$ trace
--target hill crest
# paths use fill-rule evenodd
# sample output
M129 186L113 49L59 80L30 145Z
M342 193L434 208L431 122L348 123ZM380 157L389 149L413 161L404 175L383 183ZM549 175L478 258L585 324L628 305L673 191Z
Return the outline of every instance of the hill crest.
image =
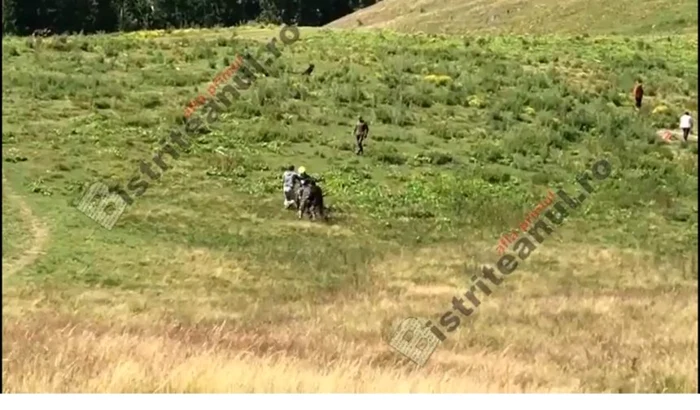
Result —
M372 6L364 8L330 23L325 27L346 28L384 28L410 32L421 31L429 33L460 34L474 33L497 34L616 34L638 35L647 34L697 33L697 2L692 0L619 0L613 2L606 0L392 0L384 0Z

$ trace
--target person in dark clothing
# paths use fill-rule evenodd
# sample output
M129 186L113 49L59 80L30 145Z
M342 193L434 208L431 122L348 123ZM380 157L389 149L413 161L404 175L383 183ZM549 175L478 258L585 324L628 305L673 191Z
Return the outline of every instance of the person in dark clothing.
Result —
M297 191L296 200L296 207L299 211L301 204L301 200L303 192L305 187L309 186L312 181L315 182L315 179L308 174L305 167L299 166L297 173L297 180L299 183L299 187Z
M364 122L363 118L359 117L353 133L356 140L357 150L356 154L358 155L363 154L363 143L366 138L368 134L369 128L366 122Z
M301 220L306 212L308 212L310 220L316 220L319 216L325 220L324 210L323 193L321 188L313 180L309 180L308 183L303 186L300 193L300 204L298 218Z
M312 215L314 219L318 219L319 215L322 220L326 219L325 213L324 196L322 189L314 182L312 182L311 191L312 189L312 198L311 205Z
M635 86L633 92L635 100L635 108L640 109L642 104L642 100L644 95L644 91L641 80L639 80Z

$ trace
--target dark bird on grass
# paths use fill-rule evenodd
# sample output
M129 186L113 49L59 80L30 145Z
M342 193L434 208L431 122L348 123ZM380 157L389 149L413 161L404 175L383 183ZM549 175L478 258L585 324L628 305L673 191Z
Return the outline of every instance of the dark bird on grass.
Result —
M305 75L310 76L313 71L315 67L314 64L310 64L308 67L301 75Z

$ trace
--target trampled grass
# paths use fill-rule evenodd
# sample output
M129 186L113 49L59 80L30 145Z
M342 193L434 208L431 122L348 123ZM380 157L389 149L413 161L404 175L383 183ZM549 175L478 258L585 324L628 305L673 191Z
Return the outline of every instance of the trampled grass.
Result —
M105 179L125 186L182 117L186 105L206 88L214 76L247 49L257 55L277 29L233 29L59 37L39 41L11 37L3 39L3 158L27 157L25 162L2 162L7 184L45 228L40 256L12 275L3 274L3 387L4 391L283 392L643 391L688 392L697 390L697 144L663 143L656 130L676 127L678 116L686 109L697 115L696 37L483 37L405 36L385 31L370 33L302 29L302 39L281 52L269 78L261 78L177 160L164 156L170 167L124 214L112 231L104 230L74 208L86 183ZM421 369L391 351L385 341L395 323L411 315L436 320L469 285L476 266L496 262L498 238L516 227L551 188L577 192L574 177L602 157L611 161L613 173L584 205L481 305L473 320L452 334ZM334 217L330 224L301 221L282 209L281 168L291 163L322 177ZM31 221L21 215L18 201L3 197L3 247L10 246L9 265L36 242ZM371 123L365 157L352 154L351 126L359 114ZM629 93L636 77L643 77L648 95L641 113L632 108ZM317 66L312 78L298 76L310 61Z
M3 231L3 245L2 250L3 256L3 260L15 257L28 242L28 237L27 232L23 231L23 226L22 215L18 204L10 201L3 187L2 205Z

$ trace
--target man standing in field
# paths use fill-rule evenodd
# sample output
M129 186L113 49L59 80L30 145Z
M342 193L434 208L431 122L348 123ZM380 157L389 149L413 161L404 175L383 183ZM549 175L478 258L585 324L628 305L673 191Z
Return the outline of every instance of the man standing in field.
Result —
M363 142L367 137L369 129L367 123L365 123L362 117L358 117L358 122L355 127L353 133L356 139L357 149L357 155L363 154Z
M633 92L635 100L635 107L640 110L644 93L644 92L641 80L638 80L634 88Z
M681 116L680 121L680 127L683 133L683 138L686 143L689 135L693 125L693 121L691 116L689 112L687 111Z

